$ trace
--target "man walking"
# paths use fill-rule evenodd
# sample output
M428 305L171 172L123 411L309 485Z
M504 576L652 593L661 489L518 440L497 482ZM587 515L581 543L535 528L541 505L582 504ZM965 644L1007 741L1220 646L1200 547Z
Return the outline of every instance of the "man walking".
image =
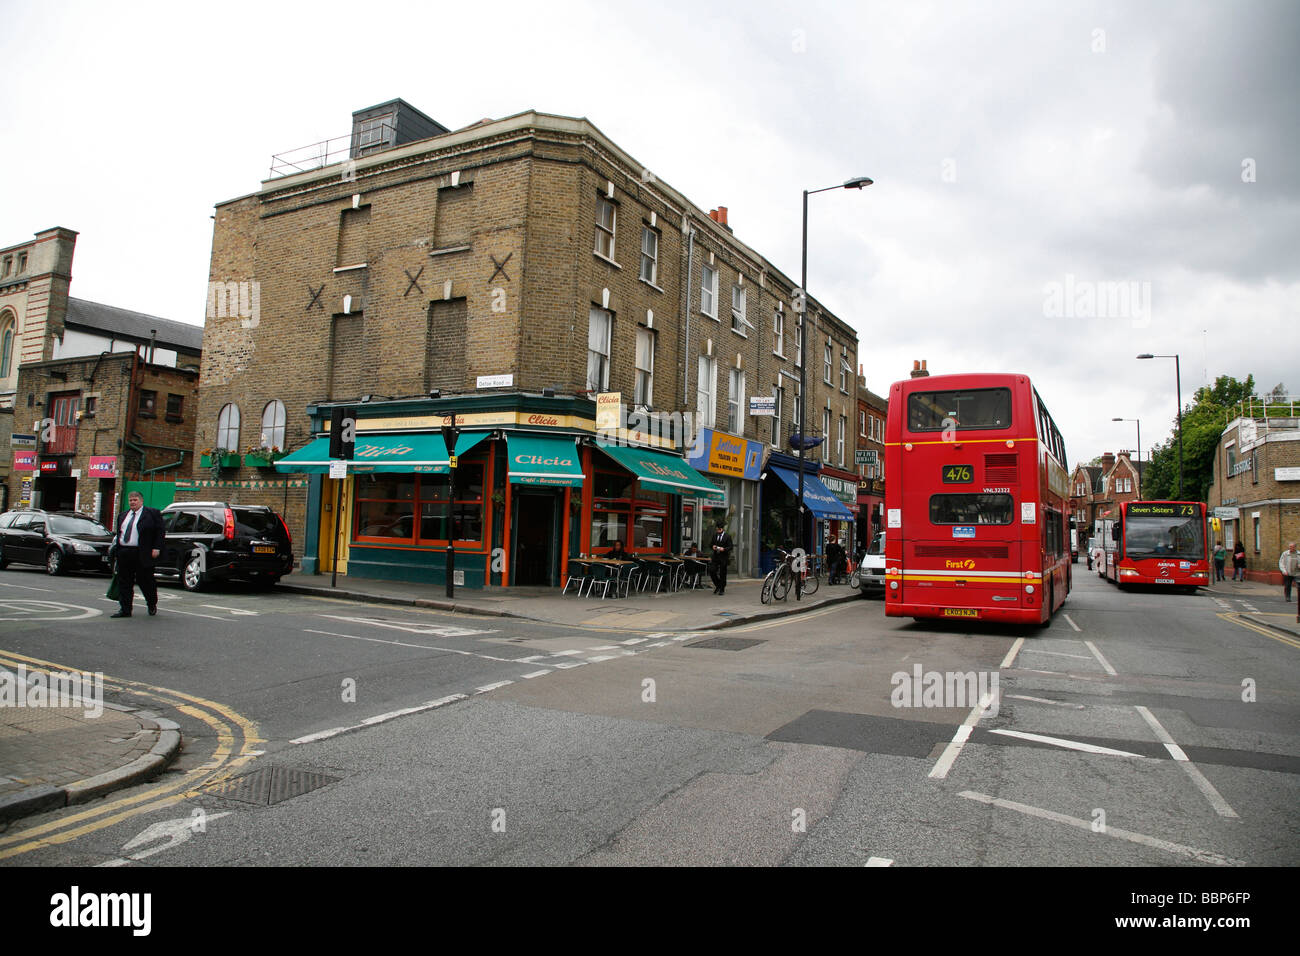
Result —
M1287 551L1283 552L1279 560L1279 568L1283 575L1284 597L1287 602L1291 602L1292 586L1300 576L1300 554L1297 550L1296 542L1289 542Z
M153 571L155 561L160 556L165 543L165 536L161 511L144 507L142 494L133 491L128 496L129 510L119 516L116 540L116 557L119 582L119 611L110 617L117 618L132 617L134 589L137 583L145 599L149 615L155 615L158 597Z
M721 595L725 593L729 556L733 547L732 540L725 530L725 522L724 518L717 518L716 523L716 531L712 539L711 546L710 577L715 586L715 595Z

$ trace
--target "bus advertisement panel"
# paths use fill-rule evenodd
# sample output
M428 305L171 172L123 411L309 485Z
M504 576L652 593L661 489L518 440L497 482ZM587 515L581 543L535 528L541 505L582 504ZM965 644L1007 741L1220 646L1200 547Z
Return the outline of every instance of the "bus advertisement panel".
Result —
M966 618L1015 622L1046 622L1070 589L1071 543L1068 522L1068 478L1062 438L1027 375L1002 373L928 376L891 385L886 427L886 612L888 616Z
M1121 503L1119 518L1111 528L1112 547L1105 568L1105 576L1119 585L1162 585L1192 589L1210 584L1206 507L1202 502L1136 501Z

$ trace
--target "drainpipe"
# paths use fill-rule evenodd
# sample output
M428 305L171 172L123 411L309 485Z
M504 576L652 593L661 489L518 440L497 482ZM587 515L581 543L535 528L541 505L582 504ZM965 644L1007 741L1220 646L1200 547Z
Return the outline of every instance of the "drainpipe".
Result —
M695 236L695 230L689 226L689 213L683 212L683 227L687 234L688 242L687 265L685 279L685 312L683 325L684 331L684 341L682 353L683 385L683 412L689 412L689 354L691 303L691 289L693 281L693 244ZM683 444L687 440L683 435Z

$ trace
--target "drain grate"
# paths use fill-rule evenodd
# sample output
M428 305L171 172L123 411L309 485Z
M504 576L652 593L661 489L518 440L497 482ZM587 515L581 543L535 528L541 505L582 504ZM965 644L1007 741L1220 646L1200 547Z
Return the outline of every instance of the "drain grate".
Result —
M764 640L733 637L716 637L684 645L689 648L712 649L730 651L739 651L765 642Z
M284 767L274 767L260 769L206 789L208 793L228 799L258 805L272 805L299 796L342 779L320 773Z

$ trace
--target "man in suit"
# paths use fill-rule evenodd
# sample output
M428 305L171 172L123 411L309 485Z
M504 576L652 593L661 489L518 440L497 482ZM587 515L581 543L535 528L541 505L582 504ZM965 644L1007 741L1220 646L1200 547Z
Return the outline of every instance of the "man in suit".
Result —
M725 593L729 556L733 547L732 540L725 530L725 519L719 517L716 521L716 531L712 538L711 543L710 577L715 586L715 595L721 595Z
M155 615L158 597L153 571L155 562L160 556L166 542L162 514L158 509L144 507L142 494L132 491L129 496L129 509L119 516L115 541L117 569L119 581L119 611L110 617L117 618L132 617L133 593L137 582L145 598L149 615Z

